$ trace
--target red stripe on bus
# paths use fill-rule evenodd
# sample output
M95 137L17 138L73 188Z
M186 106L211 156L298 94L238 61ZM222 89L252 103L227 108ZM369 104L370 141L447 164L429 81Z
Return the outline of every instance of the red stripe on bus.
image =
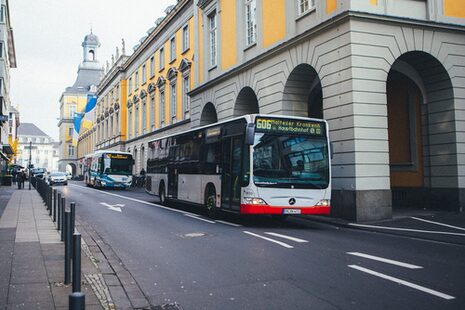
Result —
M262 205L244 204L240 204L240 213L243 214L283 214L283 209L296 209L301 211L301 214L308 214L329 215L330 213L330 206L320 206L298 207L286 207L276 206Z

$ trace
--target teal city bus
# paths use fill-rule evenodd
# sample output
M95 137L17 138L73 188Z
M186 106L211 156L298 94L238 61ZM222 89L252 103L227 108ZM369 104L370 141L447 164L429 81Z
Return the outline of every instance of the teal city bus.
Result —
M85 157L84 176L84 180L87 186L102 188L120 188L124 189L130 187L132 182L132 170L134 161L131 153L112 151L98 151Z

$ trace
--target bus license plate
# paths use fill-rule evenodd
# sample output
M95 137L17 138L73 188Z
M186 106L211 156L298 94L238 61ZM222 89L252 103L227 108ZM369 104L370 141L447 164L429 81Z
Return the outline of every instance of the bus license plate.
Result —
M301 214L301 210L299 209L283 209L283 214Z

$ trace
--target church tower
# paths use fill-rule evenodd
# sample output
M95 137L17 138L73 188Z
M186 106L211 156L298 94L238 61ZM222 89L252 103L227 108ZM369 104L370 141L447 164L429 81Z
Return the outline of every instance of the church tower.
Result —
M82 113L86 107L88 94L94 94L100 81L103 76L104 71L102 66L98 60L98 50L101 45L98 37L92 31L85 36L81 45L83 49L83 57L82 62L78 65L77 77L72 87L67 87L60 98L60 119L58 124L60 137L59 170L63 171L67 170L74 175L82 173L76 169L78 165L77 158L77 141L73 121L76 113Z
M92 33L91 29L91 33L85 36L83 43L82 41L83 53L83 61L81 65L80 64L80 68L101 68L98 59L97 55L98 49L101 45L101 44L98 37Z

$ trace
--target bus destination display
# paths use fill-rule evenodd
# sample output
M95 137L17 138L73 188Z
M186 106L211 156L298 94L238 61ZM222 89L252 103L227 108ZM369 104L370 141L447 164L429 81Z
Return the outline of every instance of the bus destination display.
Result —
M106 159L107 158L114 159L128 159L128 155L122 154L105 154Z
M324 135L324 123L317 122L313 121L283 119L275 118L264 118L256 117L256 131L259 132L271 133L290 134L296 134L309 135L320 136Z

